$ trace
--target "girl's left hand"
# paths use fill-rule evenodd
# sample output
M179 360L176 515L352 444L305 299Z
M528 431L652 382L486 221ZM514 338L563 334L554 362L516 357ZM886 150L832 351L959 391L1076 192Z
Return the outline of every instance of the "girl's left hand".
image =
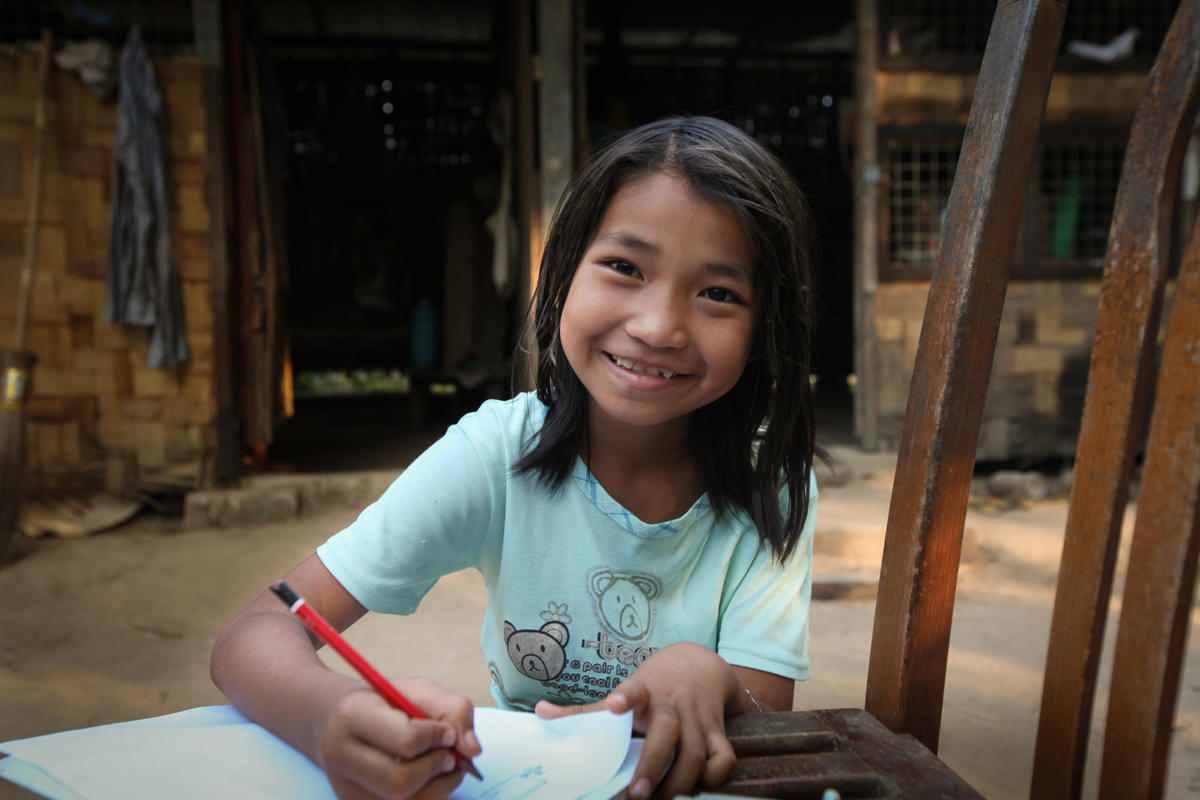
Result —
M737 759L725 734L724 716L745 711L745 694L732 667L713 651L698 644L683 642L670 645L652 655L602 701L582 706L561 706L542 700L534 709L540 718L555 718L572 714L606 709L614 713L634 712L633 729L645 736L645 746L629 789L630 798L641 800L654 796L672 798L691 791L698 784L711 788L726 780Z

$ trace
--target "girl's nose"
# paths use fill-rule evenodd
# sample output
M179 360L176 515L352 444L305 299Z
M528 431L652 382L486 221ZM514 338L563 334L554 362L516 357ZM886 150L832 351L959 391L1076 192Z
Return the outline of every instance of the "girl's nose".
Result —
M649 293L631 304L625 327L628 334L652 347L677 349L685 347L689 340L686 324L687 316L685 303L653 293Z

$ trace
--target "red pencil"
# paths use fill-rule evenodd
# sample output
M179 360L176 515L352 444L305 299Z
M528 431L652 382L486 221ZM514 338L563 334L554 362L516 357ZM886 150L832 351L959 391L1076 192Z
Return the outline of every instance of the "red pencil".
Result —
M391 705L415 719L429 719L428 715L408 699L343 638L337 630L299 596L285 582L281 581L269 588L288 606L290 611L300 619L323 641L331 647L349 663L368 683L378 693ZM465 762L468 772L481 781L482 776L470 760L455 750L454 755L459 762Z

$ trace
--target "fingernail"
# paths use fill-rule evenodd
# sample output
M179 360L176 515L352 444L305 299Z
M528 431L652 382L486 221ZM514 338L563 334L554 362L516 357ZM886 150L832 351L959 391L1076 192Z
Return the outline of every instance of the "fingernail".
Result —
M456 737L455 733L451 728L444 731L441 741L441 745L444 747L451 747L455 743Z
M481 752L482 749L473 730L466 733L463 738L465 746L475 752Z
M652 788L647 778L641 778L634 782L630 789L630 795L638 800L642 800L650 797Z
M441 769L441 773L449 773L455 769L457 762L453 755L447 754L444 759Z

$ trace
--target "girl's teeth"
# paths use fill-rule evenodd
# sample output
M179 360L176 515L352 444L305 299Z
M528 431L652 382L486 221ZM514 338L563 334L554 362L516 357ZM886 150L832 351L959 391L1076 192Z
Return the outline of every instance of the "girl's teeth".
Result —
M619 357L613 356L612 359L617 365L643 375L659 375L667 379L671 378L677 373L673 371L650 368L628 361Z

